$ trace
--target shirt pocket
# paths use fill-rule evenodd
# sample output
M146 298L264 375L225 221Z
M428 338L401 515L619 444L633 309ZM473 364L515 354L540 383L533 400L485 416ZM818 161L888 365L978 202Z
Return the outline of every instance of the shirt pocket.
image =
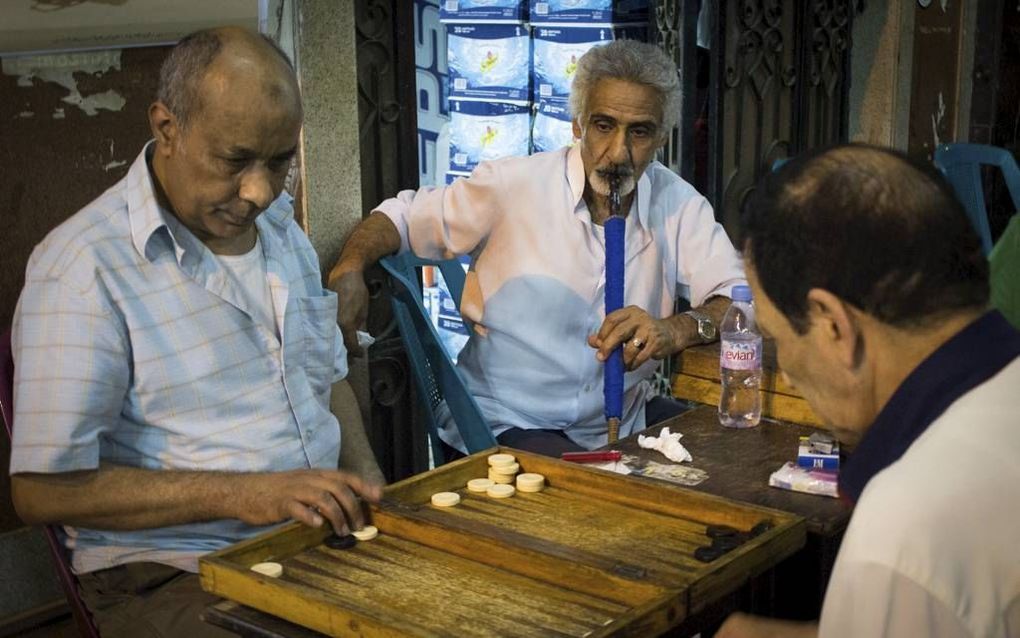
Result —
M302 346L299 353L298 363L304 371L313 393L318 396L329 393L332 384L335 369L337 318L338 301L335 292L325 290L322 296L296 298Z

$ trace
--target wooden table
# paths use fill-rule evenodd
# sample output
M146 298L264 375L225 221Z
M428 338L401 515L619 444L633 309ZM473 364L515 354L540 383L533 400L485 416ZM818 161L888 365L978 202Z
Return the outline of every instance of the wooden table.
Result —
M657 482L619 475L511 449L522 471L545 475L545 489L536 493L520 492L508 499L496 499L464 489L465 483L488 472L487 456L495 449L467 457L387 487L383 501L371 508L381 536L344 551L322 545L326 532L295 523L200 558L200 575L205 589L333 635L394 636L398 635L575 636L654 636L683 625L798 551L806 540L806 522L796 515ZM309 635L276 622L261 622L258 615L219 604L207 612L207 620L255 635ZM768 521L761 534L742 537L730 552L699 559L698 549L713 543L710 527L724 524L744 531ZM283 577L273 579L249 571L250 565L268 560L283 564ZM462 501L454 507L436 507L429 498L438 491L458 491Z
M716 406L703 405L648 430L642 434L656 436L664 426L683 433L681 441L693 456L692 466L708 472L708 478L693 489L728 498L789 512L802 517L807 521L808 535L805 549L777 569L775 586L777 597L762 609L779 617L817 619L824 593L851 511L841 500L768 487L768 476L787 461L795 460L799 437L810 435L816 428L766 419L756 428L737 430L724 428L719 424ZM665 463L669 462L660 452L640 448L635 434L611 447L628 454Z
M689 348L678 354L674 360L674 375L672 381L672 391L674 397L711 405L718 405L721 391L719 369L720 343L715 343ZM786 383L779 371L774 342L766 339L763 344L762 413L766 416L793 423L818 426L823 424L798 391Z

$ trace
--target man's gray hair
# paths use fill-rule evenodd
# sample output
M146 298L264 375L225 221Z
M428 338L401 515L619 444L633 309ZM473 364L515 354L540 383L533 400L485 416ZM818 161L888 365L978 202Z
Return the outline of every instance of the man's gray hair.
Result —
M677 67L667 54L657 46L632 40L616 40L605 45L594 47L584 54L578 62L569 97L569 105L572 116L584 126L588 115L588 101L592 91L600 80L609 78L636 83L650 87L658 93L662 110L662 135L666 135L676 124L679 112L681 91Z
M161 66L157 95L157 100L163 103L176 118L180 127L185 129L192 117L201 110L200 85L208 69L223 48L223 38L214 28L192 33L182 38L171 51ZM276 52L293 72L294 66L282 49L270 37L260 34L264 41Z

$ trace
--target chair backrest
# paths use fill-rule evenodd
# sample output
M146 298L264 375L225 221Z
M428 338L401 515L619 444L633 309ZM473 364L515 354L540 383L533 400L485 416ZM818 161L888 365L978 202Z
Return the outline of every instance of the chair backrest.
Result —
M1014 211L1020 208L1020 171L1011 153L1005 149L988 145L959 143L938 145L934 155L934 163L947 178L964 207L973 226L980 237L985 255L992 251L992 240L985 201L981 169L982 165L996 166L1000 169L1013 201Z
M70 607L80 635L89 638L98 638L99 634L89 611L80 597L77 579L71 570L68 553L59 538L57 529L53 526L47 525L43 530L48 543L59 582ZM13 401L14 363L12 354L11 335L10 329L6 329L0 337L0 410L2 414L5 430L9 441L13 441L13 428L14 424Z
M439 427L435 414L436 407L445 400L468 452L472 453L492 447L496 442L477 405L443 345L423 305L421 286L416 271L420 267L429 265L438 266L458 307L463 290L465 276L461 264L455 260L435 261L420 259L409 253L383 258L380 262L394 282L392 300L393 309L411 365L417 388L427 402L425 417L433 447L433 457L438 465L445 458L440 449L438 434Z

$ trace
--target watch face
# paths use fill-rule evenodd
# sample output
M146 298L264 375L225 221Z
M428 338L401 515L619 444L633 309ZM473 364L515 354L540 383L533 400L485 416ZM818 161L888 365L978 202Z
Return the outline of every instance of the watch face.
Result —
M714 339L716 335L716 329L714 324L709 320L700 320L698 323L699 333L703 339L710 340Z

